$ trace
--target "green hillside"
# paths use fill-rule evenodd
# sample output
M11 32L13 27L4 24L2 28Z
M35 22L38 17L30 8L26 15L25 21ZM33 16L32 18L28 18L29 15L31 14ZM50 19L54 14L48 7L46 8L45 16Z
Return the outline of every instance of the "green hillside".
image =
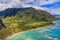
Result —
M7 28L0 30L0 39L2 39L6 37L15 33L27 30L34 29L40 27L46 26L50 24L54 24L51 22L55 20L55 17L53 16L49 13L45 11L41 10L37 10L33 8L29 7L31 8L25 8L21 10L19 10L16 12L14 16L9 16L5 15L7 16L3 18L2 19L4 23L7 27ZM7 12L9 13L8 10Z

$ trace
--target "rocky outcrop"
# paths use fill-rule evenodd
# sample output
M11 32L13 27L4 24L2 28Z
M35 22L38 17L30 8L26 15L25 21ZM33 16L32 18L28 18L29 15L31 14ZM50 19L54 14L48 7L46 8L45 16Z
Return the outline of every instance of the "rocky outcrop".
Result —
M2 21L0 17L0 30L4 28L6 28L6 27Z

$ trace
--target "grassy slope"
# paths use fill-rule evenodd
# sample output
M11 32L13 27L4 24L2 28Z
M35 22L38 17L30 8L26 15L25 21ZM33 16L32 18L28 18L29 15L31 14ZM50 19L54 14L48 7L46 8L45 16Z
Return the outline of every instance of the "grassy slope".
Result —
M50 24L54 19L55 21L55 18L47 12L46 11L38 10L37 10L33 8L30 8L20 11L19 10L15 16L8 17L8 15L6 18L2 18L2 19L4 23L7 27L7 29L4 29L0 30L0 39L6 38L5 37L18 32L26 30L34 29L35 28L44 26Z

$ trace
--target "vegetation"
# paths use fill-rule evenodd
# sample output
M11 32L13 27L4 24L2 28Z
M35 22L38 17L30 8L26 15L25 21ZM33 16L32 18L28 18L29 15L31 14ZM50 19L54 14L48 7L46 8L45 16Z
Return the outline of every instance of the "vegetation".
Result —
M2 15L3 18L2 19L5 25L8 27L5 29L0 30L0 39L2 39L12 34L16 33L21 31L30 30L30 29L34 29L38 27L46 26L46 25L51 24L53 20L55 20L55 17L53 17L51 14L48 13L48 12L42 10L36 10L36 9L30 7L30 8L24 8L17 11L16 12L14 11L14 13L13 12L11 12L12 9L11 10L9 9L8 11L6 11L8 14L10 12L12 13L9 15L7 14L6 15ZM14 10L15 10L15 9ZM10 10L10 11L9 10ZM14 14L15 13L15 14Z

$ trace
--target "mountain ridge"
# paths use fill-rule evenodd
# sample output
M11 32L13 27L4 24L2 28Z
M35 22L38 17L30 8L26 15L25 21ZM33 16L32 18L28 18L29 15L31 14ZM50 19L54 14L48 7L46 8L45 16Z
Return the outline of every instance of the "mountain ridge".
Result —
M28 8L9 8L3 11L0 11L0 16L7 17L7 16L15 16L17 14L18 11L22 12L21 11L24 11L29 9L29 10L32 9L32 10L36 10L36 9L33 8L31 7L28 7ZM52 15L49 13L50 15ZM39 10L37 9L37 10Z

